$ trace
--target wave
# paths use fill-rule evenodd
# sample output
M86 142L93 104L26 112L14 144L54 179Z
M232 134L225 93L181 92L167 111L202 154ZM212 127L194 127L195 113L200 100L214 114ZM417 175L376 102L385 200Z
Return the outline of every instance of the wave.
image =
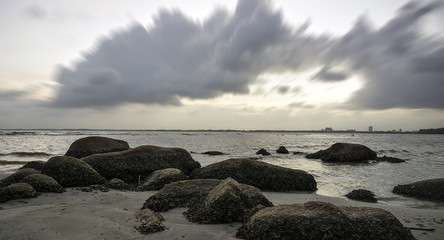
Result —
M23 165L27 163L29 162L27 161L12 161L4 160L0 160L0 165Z
M45 152L10 152L12 153L8 153L4 154L0 153L0 156L12 156L25 157L38 156L42 157L51 156L53 155Z

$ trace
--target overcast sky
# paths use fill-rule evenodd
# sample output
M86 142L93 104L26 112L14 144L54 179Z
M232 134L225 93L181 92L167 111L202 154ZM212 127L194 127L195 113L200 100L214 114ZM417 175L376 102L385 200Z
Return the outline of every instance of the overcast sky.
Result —
M5 0L0 3L0 128L86 128L145 129L237 129L318 130L322 128L366 130L371 124L375 130L409 130L444 127L444 1L367 0L307 1L267 1L245 0L233 1L201 0L197 1L91 0L60 1L56 0Z

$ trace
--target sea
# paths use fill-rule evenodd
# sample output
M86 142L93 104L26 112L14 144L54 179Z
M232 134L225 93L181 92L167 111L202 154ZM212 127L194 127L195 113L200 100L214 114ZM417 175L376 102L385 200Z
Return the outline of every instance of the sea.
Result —
M391 192L394 186L427 179L444 177L444 134L350 133L294 132L274 131L157 131L113 130L0 130L0 175L10 174L17 171L25 162L39 160L45 161L54 156L64 155L71 143L78 139L89 136L102 136L127 141L132 148L143 145L153 145L165 147L177 147L187 149L193 158L204 166L231 158L254 158L260 161L289 168L303 170L313 175L317 181L318 189L316 193L320 195L344 198L345 194L355 189L366 189L375 193L379 203L424 208L443 207L437 203L412 199L397 195ZM387 156L405 159L405 163L369 162L349 164L326 163L319 160L307 159L306 154L327 148L338 142L363 144L375 151L380 156ZM285 146L291 154L279 154L275 152L280 146ZM209 156L202 153L208 151L220 151L225 155ZM268 156L255 155L262 147L272 154Z

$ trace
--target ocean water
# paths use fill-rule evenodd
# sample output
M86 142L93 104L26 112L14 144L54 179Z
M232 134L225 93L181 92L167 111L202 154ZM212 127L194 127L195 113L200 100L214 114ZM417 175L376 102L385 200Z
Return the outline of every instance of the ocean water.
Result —
M227 159L240 157L255 158L268 163L290 168L304 170L313 175L318 183L318 189L317 194L336 197L342 197L353 189L365 188L375 193L381 204L405 205L415 207L436 207L435 203L407 198L391 193L394 186L421 180L444 177L444 135L399 134L331 133L271 132L242 132L196 131L120 131L64 130L18 131L1 130L0 135L0 173L14 173L24 162L36 160L47 161L51 156L64 155L72 142L80 138L88 136L104 136L127 141L132 148L142 145L153 145L167 147L179 147L188 150L196 161L200 162L202 166ZM305 155L326 148L337 142L358 143L367 146L377 152L378 156L390 156L405 159L405 163L394 164L385 162L348 164L323 163L319 160L306 159ZM211 156L199 154L206 151L219 151L226 154L219 156ZM288 154L278 154L274 151L280 146L284 146L292 153ZM264 148L273 154L269 156L261 156L254 153L261 148ZM302 152L302 154L293 154L293 152Z

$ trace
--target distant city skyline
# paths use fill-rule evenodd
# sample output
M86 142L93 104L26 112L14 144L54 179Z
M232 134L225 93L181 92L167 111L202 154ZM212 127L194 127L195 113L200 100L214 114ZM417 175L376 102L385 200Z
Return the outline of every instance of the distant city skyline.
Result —
M145 1L141 0L121 1L88 1L22 0L0 2L0 52L0 129L84 129L226 129L249 130L318 130L326 128L365 131L372 125L374 131L415 131L420 129L441 128L444 124L444 47L444 33L441 26L444 21L444 2L431 0L420 1L392 0L285 1L249 0Z

